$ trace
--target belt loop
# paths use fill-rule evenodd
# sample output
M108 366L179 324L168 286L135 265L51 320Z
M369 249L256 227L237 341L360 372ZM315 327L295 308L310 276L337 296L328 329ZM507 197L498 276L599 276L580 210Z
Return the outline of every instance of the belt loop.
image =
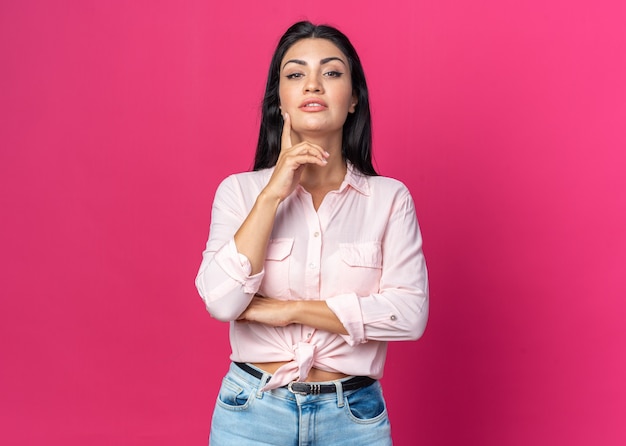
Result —
M343 387L342 382L340 381L334 381L334 382L336 389L337 405L340 409L344 406Z
M256 396L256 397L260 399L263 397L263 393L261 390L267 383L271 377L271 375L263 371L263 375L260 381Z

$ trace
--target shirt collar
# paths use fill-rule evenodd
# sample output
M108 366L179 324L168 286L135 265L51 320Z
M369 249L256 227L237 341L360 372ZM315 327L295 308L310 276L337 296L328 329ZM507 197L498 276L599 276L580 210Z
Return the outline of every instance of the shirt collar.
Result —
M341 192L346 188L344 187L350 186L357 191L362 194L366 196L370 196L370 191L368 177L360 172L348 161L347 164L347 170L346 175L342 184L339 190Z

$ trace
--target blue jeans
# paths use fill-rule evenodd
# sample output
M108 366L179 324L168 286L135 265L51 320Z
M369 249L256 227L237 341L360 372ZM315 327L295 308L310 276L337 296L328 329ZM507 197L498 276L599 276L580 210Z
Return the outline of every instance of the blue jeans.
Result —
M271 375L264 373L261 379L255 378L232 363L229 371L223 380L213 414L209 445L214 446L244 446L251 445L286 446L387 446L391 445L390 425L380 383L376 382L368 387L344 392L338 386L339 392L316 395L295 395L285 387L264 392L259 391L269 379Z

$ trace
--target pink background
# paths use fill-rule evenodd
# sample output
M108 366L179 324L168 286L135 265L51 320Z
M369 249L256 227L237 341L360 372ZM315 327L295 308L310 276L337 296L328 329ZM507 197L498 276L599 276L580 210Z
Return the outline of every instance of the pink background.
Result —
M208 316L193 284L207 234L214 189L225 175L251 167L266 71L277 39L289 24L304 17L337 25L351 37L363 60L372 96L376 165L381 173L404 180L414 195L423 232L431 282L431 318L425 336L418 342L391 345L384 384L397 445L626 445L626 267L626 10L624 1L484 0L314 2L22 0L0 4L0 443L8 445L205 445L214 398L228 363L227 326Z

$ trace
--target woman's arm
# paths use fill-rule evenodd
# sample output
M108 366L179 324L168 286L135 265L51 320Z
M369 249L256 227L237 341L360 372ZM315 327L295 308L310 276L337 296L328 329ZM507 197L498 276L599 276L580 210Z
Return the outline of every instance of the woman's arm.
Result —
M303 170L307 164L315 164L321 166L326 166L328 153L319 146L306 142L292 146L291 133L291 123L289 115L285 113L281 144L281 151L274 171L267 185L260 194L248 216L234 236L236 246L238 251L249 259L252 269L252 274L260 272L263 268L268 241L271 233L279 204L293 192L299 183Z
M250 302L258 289L263 275L263 268L268 242L271 234L279 204L293 192L298 184L304 167L309 163L325 167L328 153L318 146L307 142L302 142L291 147L290 117L285 114L281 151L275 168L268 182L258 195L248 214L245 215L244 191L238 190L232 182L226 181L218 188L214 202L210 236L196 281L196 285L207 306L208 311L217 319L225 321L236 320Z
M340 320L324 301L304 301L300 300L292 301L287 301L264 297L254 297L247 308L241 315L239 319L241 321L260 323L273 326L286 326L294 323L308 326L313 328L343 335L348 335L348 332Z
M354 293L339 294L328 298L326 302L349 332L349 336L344 337L349 344L356 344L373 340L378 341L415 340L422 336L426 327L429 309L428 275L422 247L422 238L418 223L412 198L405 188L396 203L388 221L382 243L382 271L378 292L367 295L358 296Z

